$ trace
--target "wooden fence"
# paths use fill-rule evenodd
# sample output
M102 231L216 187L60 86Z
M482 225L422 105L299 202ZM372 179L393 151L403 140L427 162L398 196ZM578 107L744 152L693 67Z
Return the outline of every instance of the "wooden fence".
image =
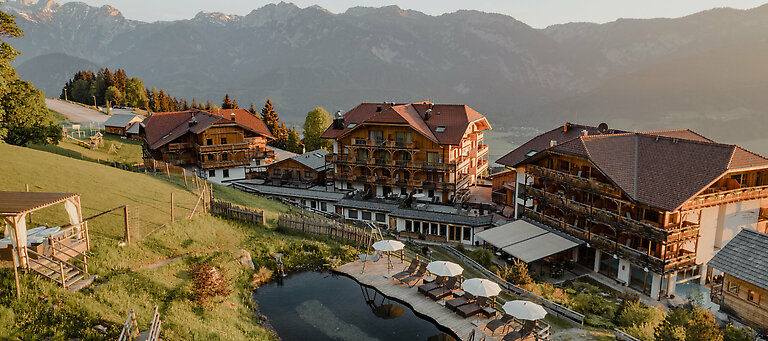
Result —
M290 229L327 237L334 239L344 240L362 246L368 246L372 241L376 241L378 237L370 231L363 228L348 225L337 221L320 218L314 218L292 215L280 215L278 218L278 227Z
M265 224L265 219L264 212L261 210L250 209L238 206L228 202L212 199L210 203L210 212L211 214L234 220L246 222L254 224Z

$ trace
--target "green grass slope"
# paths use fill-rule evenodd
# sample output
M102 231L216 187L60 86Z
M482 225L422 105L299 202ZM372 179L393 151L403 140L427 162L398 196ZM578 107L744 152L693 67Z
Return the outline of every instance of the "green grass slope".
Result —
M250 251L257 267L274 268L272 252L283 252L288 269L322 267L333 259L352 260L357 251L349 246L333 242L324 242L278 232L271 226L256 227L204 215L186 220L196 201L193 184L186 188L181 181L166 181L164 175L145 175L32 149L0 144L0 154L4 160L0 164L0 190L23 191L26 183L32 191L73 192L80 193L85 217L124 204L138 208L140 213L140 231L135 231L131 245L120 247L124 231L122 212L113 213L89 222L92 248L88 260L90 273L99 277L91 286L77 293L70 293L51 281L31 274L22 274L22 299L16 300L12 270L0 268L0 339L115 339L128 311L135 310L142 330L147 329L153 307L158 305L163 321L163 338L167 340L266 340L274 337L262 327L250 301L250 288L253 272L242 267L234 261L236 251L241 248ZM214 263L229 282L230 295L218 298L205 308L192 301L192 282L188 271L191 265L203 262ZM246 206L264 209L268 219L287 209L275 202L220 186L214 186L214 196ZM43 223L54 225L67 223L63 208L58 205L37 212L32 218L34 226ZM170 192L174 192L176 223L170 224ZM94 328L98 323L108 327L107 335L100 334Z

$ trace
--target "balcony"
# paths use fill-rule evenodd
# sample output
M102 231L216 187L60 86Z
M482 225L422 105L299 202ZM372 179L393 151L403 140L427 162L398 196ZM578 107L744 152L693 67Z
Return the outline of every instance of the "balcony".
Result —
M766 186L762 186L742 188L733 190L712 192L700 195L688 201L682 206L681 211L685 211L714 206L724 205L735 202L768 198L768 185Z
M250 164L250 161L247 159L241 159L239 160L215 161L208 161L202 162L198 161L198 166L203 169L231 168L232 167L244 166Z
M195 144L195 148L198 153L216 152L225 151L248 150L248 143L243 142L241 143L224 144L214 145L207 145L203 146Z
M415 187L422 187L424 183L424 181L420 180L408 180L408 186Z
M480 157L486 154L488 154L489 150L489 146L484 144L479 144L478 147L477 156Z
M171 151L175 151L180 150L193 148L193 144L188 142L185 142L181 143L169 143L167 148Z
M248 152L248 157L251 159L264 159L273 158L275 155L274 151L270 150L252 150Z
M400 160L396 160L376 158L360 158L346 155L330 154L326 156L326 162L338 164L363 165L376 165L382 167L392 167L413 169L433 171L444 172L451 172L456 169L456 165L453 163L449 163L422 161Z
M583 178L575 175L535 165L528 165L528 173L547 178L565 184L572 185L597 194L605 195L620 199L623 193L617 188L611 185L603 183L593 179Z
M374 147L378 148L401 149L418 149L417 145L413 142L409 142L396 140L374 140L363 138L354 138L352 141L352 146L361 147Z

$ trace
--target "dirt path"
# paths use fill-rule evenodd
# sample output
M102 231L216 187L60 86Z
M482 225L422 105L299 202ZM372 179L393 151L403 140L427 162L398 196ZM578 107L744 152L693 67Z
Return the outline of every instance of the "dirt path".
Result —
M166 258L143 264L131 270L131 271L135 271L149 269L156 269L160 267L171 263L175 261L191 255L213 251L219 250L219 248L211 248L205 249L192 251L179 255Z
M91 109L75 104L56 99L52 99L46 98L45 101L47 107L52 110L66 116L71 122L82 123L93 122L104 123L109 117L109 116L95 110Z

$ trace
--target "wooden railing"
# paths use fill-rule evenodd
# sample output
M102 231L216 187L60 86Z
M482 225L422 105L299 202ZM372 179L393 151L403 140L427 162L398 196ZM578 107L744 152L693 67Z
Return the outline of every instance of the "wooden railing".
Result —
M236 159L238 160L214 161L197 161L198 166L204 169L234 167L247 165L251 163L249 159Z
M244 142L238 143L225 144L213 145L201 145L195 144L195 148L199 153L212 152L227 151L244 150L248 150L248 143Z
M592 179L584 178L579 176L548 168L535 165L528 165L528 173L548 178L561 183L573 185L592 192L620 199L622 194L621 190L612 185L608 184Z
M706 207L726 204L734 202L768 198L768 185L764 186L760 186L743 188L705 194L698 196L688 201L682 206L681 211L688 211Z
M277 223L278 227L290 229L327 237L334 239L341 239L358 245L367 247L372 240L372 232L362 228L342 223L338 221L320 218L311 218L294 215L279 215Z
M154 306L154 313L152 321L150 324L150 329L148 334L147 341L156 341L160 340L161 324L160 315L158 310L158 306Z
M139 330L137 320L135 314L133 310L131 310L128 315L126 320L124 324L120 335L117 341L129 341L133 340L139 334Z

